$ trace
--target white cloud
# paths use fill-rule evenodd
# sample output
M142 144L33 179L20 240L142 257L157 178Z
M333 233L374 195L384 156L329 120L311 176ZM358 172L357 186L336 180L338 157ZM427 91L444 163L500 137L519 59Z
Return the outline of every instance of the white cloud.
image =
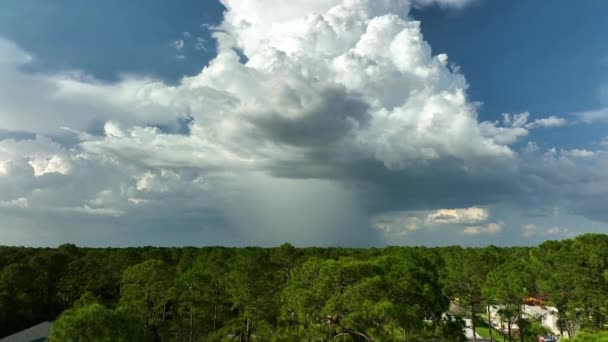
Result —
M359 2L323 1L298 3L287 6L244 1L227 1L228 12L222 27L227 33L215 32L220 44L220 54L198 75L187 78L177 87L153 86L153 102L173 113L186 112L194 118L191 137L172 137L151 132L145 136L159 135L167 149L176 150L178 146L165 145L180 141L179 145L206 146L205 159L219 159L230 155L229 160L248 159L258 168L267 168L278 162L303 162L307 154L320 149L340 160L377 160L394 169L402 169L420 162L452 158L475 164L481 159L510 159L515 154L507 147L527 132L519 127L500 127L495 124L477 123L475 105L468 102L465 93L467 85L462 75L449 71L446 55L431 56L430 46L423 40L419 24L405 16L408 5L405 1ZM128 147L121 154L128 152L160 159L166 156L134 136L120 143ZM83 146L110 153L118 139L107 138ZM237 55L229 47L240 46L250 60L246 65L241 64ZM403 12L403 17L392 15L390 11ZM188 164L195 166L197 158L192 158ZM354 27L342 27L350 22ZM169 161L158 160L158 165Z
M64 175L70 173L72 169L72 165L70 153L60 145L48 138L41 136L36 136L35 139L18 141L11 139L0 140L0 175L24 177L31 173L32 176L39 177L46 174L56 173Z
M48 173L59 173L64 175L69 173L71 168L70 160L65 160L58 156L51 156L53 157L42 159L34 159L30 160L29 164L33 167L35 176L41 176Z
M431 224L448 224L471 223L486 221L489 217L489 213L487 209L476 207L469 207L471 208L455 209L441 209L431 213L427 216L426 221Z
M27 198L19 198L17 199L5 201L0 201L0 209L1 207L8 208L25 208L29 207L29 202Z
M107 121L104 126L104 134L109 137L113 137L122 138L126 136L126 133L124 132L124 128L121 128L119 123L118 123L111 121Z
M523 149L523 152L527 154L533 154L538 152L539 150L540 152L540 148L536 142L530 141L529 141Z
M200 51L206 51L208 42L207 40L201 37L197 37L196 40L196 42L194 46L194 49Z
M143 125L160 125L172 127L187 113L187 108L177 105L172 89L161 82L145 78L135 78L126 76L121 82L114 84L103 83L79 72L70 72L55 75L43 74L33 74L25 72L22 67L34 58L11 42L0 38L0 53L3 57L0 67L0 130L24 132L31 132L39 134L63 134L65 127L79 131L89 130L98 124L110 120L119 121L128 125L138 124Z
M174 41L169 44L170 47L176 49L174 50L180 51L183 49L184 45L184 40L180 39Z
M563 125L569 124L567 120L561 117L555 116L551 116L544 118L537 119L533 121L529 121L530 117L530 112L523 112L515 114L503 113L503 122L506 126L514 128L523 128L528 129L543 128L565 126Z
M50 208L46 210L49 212L54 212L66 215L71 215L75 214L82 215L88 215L106 217L111 217L116 218L122 216L124 213L124 211L118 209L110 208L93 208L85 205L81 207L55 208Z
M435 4L446 7L450 7L461 8L474 2L479 0L413 0L414 4L425 6L433 5Z
M534 224L527 224L523 226L523 237L531 237L538 236L546 238L551 237L553 238L558 237L564 237L570 235L570 230L556 226L552 226L547 228L541 228Z
M107 221L120 228L135 226L160 228L163 224L199 232L201 226L210 227L213 237L225 236L250 243L278 242L292 239L314 243L336 244L374 240L377 230L398 236L431 225L461 225L467 234L498 233L504 224L490 221L488 209L473 206L476 193L483 193L487 202L505 200L521 195L528 184L539 185L533 195L549 193L568 198L576 184L601 194L605 193L604 156L594 151L576 150L544 154L537 145L521 156L510 148L534 128L563 125L565 120L554 116L529 122L529 113L507 114L502 122L479 122L476 104L467 99L467 83L463 75L450 66L446 54L435 54L423 37L419 23L408 16L411 2L395 0L300 0L285 2L250 0L224 0L227 10L224 21L213 34L218 43L218 55L198 74L171 85L150 78L130 76L110 85L75 72L57 75L28 74L20 68L32 57L10 42L0 41L0 53L8 58L0 62L0 96L0 130L38 133L34 139L0 140L0 202L11 203L17 199L27 200L30 221L51 214L57 219L73 215ZM425 197L427 208L447 208L430 212L392 201L391 192L399 192L400 200L414 193ZM378 207L369 208L362 204L370 193L380 198ZM432 1L434 4L459 6L468 1ZM247 57L244 65L236 51L237 47ZM600 211L588 204L578 210ZM16 208L4 206L1 213L11 213ZM63 145L47 137L71 141ZM172 47L183 50L183 39ZM420 1L414 5L430 5L431 1ZM63 126L79 134L64 133ZM585 163L579 172L576 163Z
M497 234L502 230L504 226L504 222L491 222L484 225L474 225L465 227L462 233L470 235L487 234Z
M511 127L503 127L497 126L497 122L480 122L480 130L482 135L493 141L494 143L502 145L511 145L518 141L521 138L527 136L529 132L526 128L517 126Z
M497 144L502 145L511 145L517 142L523 137L529 135L531 129L541 128L558 127L568 124L567 120L563 118L555 116L551 116L544 118L537 119L533 121L529 121L530 115L529 111L515 114L503 113L503 126L499 126L499 122L481 122L479 125L482 135L490 139Z
M597 152L592 151L583 149L574 149L570 150L562 150L560 155L575 158L590 158L595 156Z
M489 222L490 214L488 210L484 208L474 207L469 208L449 209L441 209L432 211L424 210L402 211L395 211L379 214L371 218L370 225L373 229L380 231L387 237L403 236L422 228L431 229L439 227L469 225L464 228L464 232L468 234L479 233L496 233L502 229L503 223L501 222L497 223Z
M8 161L2 160L0 160L0 176L7 175L8 173L7 167Z
M376 216L371 219L370 224L372 228L381 231L387 235L405 235L409 232L420 229L424 225L424 221L419 213L403 211L404 212L394 212L384 213Z
M545 127L558 127L566 125L568 123L566 119L560 117L554 116L550 116L548 117L535 120L525 125L526 128L531 129Z
M536 234L536 233L538 229L535 224L527 224L523 226L523 235L526 237L530 237Z
M512 114L508 113L503 113L503 121L506 126L513 127L525 127L528 122L530 114L529 112L523 112L521 113Z
M581 120L582 121L586 123L603 122L607 122L608 120L608 108L599 108L599 109L582 112L578 113L577 115Z
M228 11L222 27L227 33L215 33L221 47L218 56L198 75L187 78L176 87L145 79L128 79L113 86L63 75L30 80L47 84L54 89L44 112L56 110L75 118L55 118L51 121L78 130L84 130L95 122L106 121L107 144L111 146L120 126L147 126L167 126L190 114L194 119L191 138L190 143L206 145L227 155L264 161L293 161L318 148L318 141L337 158L378 160L390 168L401 169L415 163L452 157L470 163L489 158L513 158L513 153L508 146L523 134L519 127L499 127L494 124L478 123L475 105L468 102L465 93L467 85L462 75L449 71L446 55L432 56L430 46L423 40L419 23L407 18L407 1L352 1L301 2L284 6L273 3L242 1L225 1ZM33 119L4 128L16 130L54 131L53 123L36 123L45 127L36 127ZM149 145L140 145L137 137L131 137L130 150L142 149L138 154L150 154ZM229 46L243 47L250 61L244 66ZM28 117L20 114L22 108L9 115L14 119ZM88 117L82 111L108 114ZM183 48L183 40L177 40L174 47ZM109 109L94 110L96 103ZM96 140L94 145L100 148L105 142ZM59 105L53 101L58 98L65 99ZM87 107L79 105L80 101L87 102ZM206 158L221 158L207 154Z
M340 177L350 172L348 164L377 162L392 170L407 170L434 161L455 160L454 169L463 163L473 168L483 168L488 161L512 161L515 154L508 146L517 138L501 139L501 135L521 136L519 129L491 124L498 132L489 132L477 120L477 105L469 102L466 95L467 84L463 76L449 68L446 54L433 55L421 32L420 24L408 16L410 3L406 1L299 1L287 3L227 0L225 20L214 36L218 41L218 54L200 74L185 78L177 85L171 86L152 79L129 77L115 84L106 84L77 73L57 75L33 75L24 73L19 67L27 61L27 53L6 41L0 48L14 58L0 67L0 85L18 83L17 89L28 89L30 101L16 98L16 94L0 94L0 129L55 134L65 127L77 132L86 132L96 125L103 125L103 136L78 134L79 141L69 149L57 147L50 151L42 142L35 145L46 153L37 152L26 159L27 165L15 162L32 142L12 143L9 155L0 157L24 169L23 184L11 186L10 198L27 198L32 206L65 213L104 213L109 217L130 218L129 211L155 208L154 216L166 213L154 207L176 197L175 207L167 206L175 219L187 199L197 199L197 210L216 210L237 218L250 207L258 208L254 213L265 212L251 195L239 201L238 210L230 199L219 199L209 188L232 197L241 184L238 176L260 182L260 177L244 177L250 173L277 174L290 178L297 177L304 166L318 178L330 179L327 189L342 194ZM183 118L189 119L189 135L173 134L157 128L174 126ZM244 65L232 47L241 48L249 61ZM182 50L185 42L181 38L171 44L174 49ZM259 223L276 222L277 228L282 220L265 218ZM327 222L343 222L328 213ZM233 224L249 226L246 219L239 219ZM205 179L205 185L193 183L195 179ZM305 195L293 192L289 195L296 199ZM282 186L299 192L300 186ZM61 198L61 203L53 203L51 198ZM457 4L449 1L438 1L442 4ZM404 227L413 228L413 220ZM318 227L330 227L320 222Z

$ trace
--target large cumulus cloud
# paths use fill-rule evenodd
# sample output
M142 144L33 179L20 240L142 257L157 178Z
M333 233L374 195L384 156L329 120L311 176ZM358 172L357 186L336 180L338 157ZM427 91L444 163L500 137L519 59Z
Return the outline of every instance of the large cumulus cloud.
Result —
M214 30L219 54L199 73L171 86L159 81L129 75L116 84L105 84L77 72L49 75L27 74L19 68L31 57L10 42L0 41L0 48L9 57L0 63L0 87L14 92L0 92L0 130L14 134L0 143L0 215L13 218L28 217L31 225L49 225L49 231L79 224L81 231L106 223L106 242L115 243L110 237L126 231L134 244L144 241L175 243L275 244L287 240L300 244L329 244L360 245L385 243L381 232L391 231L391 223L416 231L420 213L434 212L459 216L476 211L483 213L465 233L499 233L504 224L491 221L484 209L476 207L516 201L562 200L573 193L555 186L561 181L548 170L561 169L573 189L586 175L601 183L596 195L605 198L607 190L603 176L591 170L606 160L603 152L593 152L583 174L567 163L583 156L581 151L563 151L553 155L531 150L524 158L512 146L536 128L565 125L565 119L554 117L529 121L529 114L505 115L503 122L478 122L476 104L468 100L466 78L450 65L447 55L435 53L424 39L418 22L407 16L412 5L462 6L469 1L325 0L285 2L273 1L223 0L227 9L223 23ZM585 197L567 204L574 212L604 219ZM527 190L531 184L539 193L556 195L536 200L537 192ZM35 134L35 138L15 138L16 131ZM181 233L187 240L171 239ZM52 215L52 222L37 218ZM19 94L28 88L28 99Z

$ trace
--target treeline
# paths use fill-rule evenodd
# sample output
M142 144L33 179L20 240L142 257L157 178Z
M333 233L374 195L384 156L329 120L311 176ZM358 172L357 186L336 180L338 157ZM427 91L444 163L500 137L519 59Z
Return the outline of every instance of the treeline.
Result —
M499 336L500 340L537 341L539 335L546 333L540 324L522 315L522 304L527 297L537 298L559 309L559 329L572 334L582 330L595 333L608 328L608 235L584 235L572 240L550 241L533 248L389 247L380 249L320 248L297 249L287 244L277 248L230 248L216 247L194 248L80 248L69 244L54 248L0 247L0 336L5 336L43 321L55 321L51 341L362 341L465 341L462 320L447 313L451 302L457 301L467 317L482 317L488 303L505 305L499 314L503 320L520 328L510 336Z

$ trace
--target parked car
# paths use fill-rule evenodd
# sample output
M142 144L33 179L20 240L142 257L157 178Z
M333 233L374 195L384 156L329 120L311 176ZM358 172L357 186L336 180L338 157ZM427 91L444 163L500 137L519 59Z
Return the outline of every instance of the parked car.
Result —
M539 342L557 342L557 338L554 336L544 336L539 338Z

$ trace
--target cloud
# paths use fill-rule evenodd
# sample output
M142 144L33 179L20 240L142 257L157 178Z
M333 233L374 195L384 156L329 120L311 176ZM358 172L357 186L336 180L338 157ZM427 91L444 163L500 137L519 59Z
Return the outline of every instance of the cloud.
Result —
M530 112L524 112L515 114L503 113L503 121L504 125L514 128L520 128L533 129L538 128L559 127L568 124L568 122L566 119L556 116L551 116L544 118L537 119L533 121L529 121L530 116Z
M27 198L17 198L17 199L5 201L0 201L0 207L9 208L15 208L13 207L20 208L25 208L29 207L29 202Z
M575 114L582 122L587 124L599 122L600 123L604 123L608 122L608 84L601 84L598 88L598 92L597 96L600 104L602 107L591 110L579 112ZM608 61L608 58L604 59Z
M558 127L566 125L568 123L566 119L560 117L554 116L550 116L548 117L535 120L527 124L526 125L525 127L529 129L539 128L552 127Z
M391 212L378 215L372 218L370 223L372 228L382 231L384 234L393 235L405 235L410 232L420 229L425 223L418 213L405 211L407 212Z
M477 225L469 226L465 227L462 233L470 235L485 234L497 234L502 230L504 226L504 222L492 222L484 225Z
M452 238L462 228L465 234L496 234L504 228L501 220L490 216L488 206L497 203L551 205L561 200L568 211L602 220L608 220L599 203L607 197L606 154L600 151L572 150L543 151L536 144L520 154L516 146L533 128L562 126L566 120L553 116L529 122L529 113L507 114L501 122L478 121L478 104L469 101L465 76L451 68L446 54L434 54L422 35L420 24L408 15L412 5L464 5L468 1L298 1L292 2L225 0L226 11L223 23L212 31L218 43L218 53L200 73L183 79L174 85L141 76L126 76L117 83L104 83L77 72L48 75L25 73L21 67L33 58L10 42L0 41L0 51L8 58L0 63L0 91L0 130L33 133L33 137L0 139L0 216L16 228L23 219L34 233L39 225L48 226L56 240L80 228L104 242L125 239L158 243L243 244L277 244L288 240L300 245L377 245L395 237L433 230L434 226L453 225ZM28 89L28 99L23 98L23 89ZM183 49L183 40L173 48Z
M590 158L595 156L596 152L588 150L574 149L570 150L565 150L561 151L561 155L573 158Z
M603 202L608 196L608 177L601 170L608 166L608 152L601 150L592 151L586 150L563 150L551 149L547 151L538 151L530 154L522 155L521 182L527 187L521 197L523 206L534 207L552 206L559 203L572 213L586 217L594 221L608 222L608 216L599 203Z
M478 223L483 223L489 220L490 215L487 209L476 207L453 209L441 209L433 211L425 210L397 211L393 211L379 214L371 218L370 223L371 227L381 232L386 236L403 236L416 231L422 228L431 229L437 228L446 229L447 226L461 226L465 224ZM483 227L483 231L492 232L498 232L494 228L493 224L489 223ZM482 231L481 226L471 226L464 229L468 231L475 229Z
M515 114L503 113L502 127L498 121L492 122L486 121L479 124L482 135L493 140L496 144L505 145L513 145L523 137L528 136L531 130L539 128L544 128L559 127L568 124L567 120L563 118L555 116L551 116L544 118L537 119L533 121L529 121L530 115L529 111Z
M537 229L536 225L532 224L527 224L523 226L524 233L522 234L526 237L529 237L535 234L535 233Z
M80 131L94 130L108 120L119 121L127 125L161 125L173 128L187 113L187 108L181 108L172 103L171 89L160 82L146 78L135 78L126 76L122 81L116 84L103 83L80 72L70 72L52 75L44 74L31 74L24 71L22 67L36 58L29 55L13 43L0 38L0 52L4 57L0 65L0 118L0 130L16 132L30 132L38 134L59 134L64 132L64 127Z
M184 41L183 39L179 39L170 43L169 46L174 49L178 51L180 51L183 49L184 45Z
M608 121L608 108L599 108L599 109L581 112L577 114L581 121L585 123L604 122Z
M337 155L378 160L391 168L402 168L413 162L451 157L472 161L478 158L509 158L514 154L499 138L481 130L476 120L475 107L466 101L464 77L449 70L446 55L431 56L428 44L423 40L418 22L388 13L408 8L407 2L325 2L317 4L302 4L288 8L266 9L264 4L256 4L256 11L249 12L249 2L227 1L229 11L222 26L231 36L217 32L216 37L224 48L201 74L186 79L177 87L166 86L159 82L145 79L129 79L111 86L72 77L54 76L29 81L49 84L57 94L52 98L65 97L65 103L48 103L46 112L55 110L72 115L86 110L78 106L70 108L83 98L105 108L89 119L80 115L77 122L58 117L63 126L84 131L99 122L121 122L126 125L174 125L179 119L191 115L201 134L224 131L231 133L224 137L210 135L205 137L212 144L244 149L230 140L238 134L242 144L260 143L282 156L295 152L291 160L314 150L316 145L329 143ZM242 48L250 61L244 66L231 48L231 44ZM358 27L353 31L339 28L346 17ZM33 129L30 121L7 127L5 129ZM285 32L273 22L294 24L292 30ZM44 128L33 128L37 132L53 129L46 123ZM390 49L378 49L376 44L389 44ZM271 36L271 44L260 43L267 36ZM251 35L256 39L242 39ZM500 128L505 133L511 128ZM316 20L309 16L316 13Z
M415 5L423 6L438 5L444 7L448 7L461 8L466 6L474 2L479 1L477 0L415 0L413 1Z
M201 37L196 37L196 42L194 46L194 49L198 51L206 51L208 42L207 40Z
M426 221L433 224L443 224L466 223L473 223L488 220L489 214L487 210L482 208L476 207L470 207L472 208L456 209L441 209L436 211L432 213L427 216Z
M489 132L477 123L474 105L468 103L465 93L467 85L462 76L449 70L446 55L432 56L416 22L390 14L389 10L408 7L404 2L380 2L304 4L288 8L266 9L261 3L251 12L249 2L226 2L229 9L222 27L226 33L216 32L221 48L217 57L198 75L187 78L177 87L168 89L166 102L184 105L194 120L190 139L255 161L257 168L268 169L305 161L316 163L321 154L327 159L356 161L377 160L392 169L404 169L413 164L449 158L475 163L482 159L510 159L514 155L508 146L517 139L500 139L501 134L517 135L518 128L492 126L501 133ZM246 65L242 65L232 46L240 47L249 59ZM347 17L358 27L354 31L339 27ZM284 31L280 24L289 23L291 30ZM133 148L147 149L146 145L132 144ZM378 49L387 43L391 49ZM318 9L315 19L309 15Z
M536 236L547 237L565 237L570 235L569 229L558 227L559 226L554 226L547 228L541 228L534 224L527 224L523 226L523 236L528 238Z
M524 112L520 113L513 114L507 113L503 113L503 121L506 126L517 128L520 127L525 127L529 120L530 113L528 112Z

